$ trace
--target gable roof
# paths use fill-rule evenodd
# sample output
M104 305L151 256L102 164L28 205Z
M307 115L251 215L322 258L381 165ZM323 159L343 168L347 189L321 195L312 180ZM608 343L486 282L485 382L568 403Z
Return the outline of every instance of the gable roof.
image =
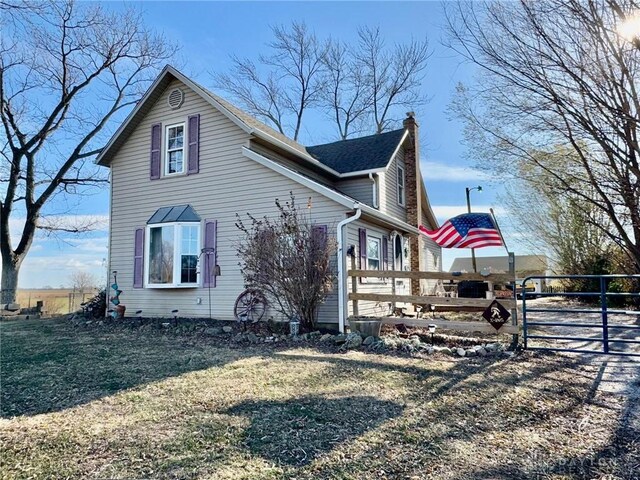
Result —
M306 147L307 152L318 160L341 174L380 169L386 168L408 131L404 128L398 130L324 144Z
M249 135L259 138L294 155L308 164L320 169L336 179L361 175L386 169L408 133L403 129L376 135L315 146L308 148L284 135L243 111L231 103L214 94L189 78L170 65L166 65L96 158L95 163L107 167L117 151L126 141L139 123L150 110L173 80L178 80L187 86ZM316 149L316 153L329 148L335 149L337 144L343 144L351 151L358 152L359 165L363 165L367 157L364 152L371 152L371 145L381 141L384 154L371 156L374 165L384 165L380 167L369 167L362 170L354 170L347 167L353 162L347 159L345 167L341 167L344 172L335 169L311 155L308 149ZM429 205L429 213L433 223L432 228L437 228L437 221ZM426 191L423 186L423 203L426 199ZM393 149L390 149L394 139L398 139ZM383 162L386 155L386 163Z
M334 177L351 176L358 172L385 168L390 161L394 150L398 148L403 135L404 129L371 136L310 147L306 147L269 126L217 95L198 84L171 66L167 64L122 124L96 158L96 164L107 166L119 148L127 139L140 121L149 111L172 81L176 79L185 84L249 135L253 135L287 151ZM338 153L343 148L347 149L339 157L347 161L333 161L326 152ZM309 150L323 152L320 159L311 154ZM383 147L382 151L374 155L376 145ZM355 161L350 160L353 156L351 152L359 152ZM333 167L345 163L345 167L338 169ZM372 159L370 164L366 159ZM391 146L395 138L395 145ZM386 155L386 164L383 160Z
M408 233L419 234L419 229L399 219L384 213L378 210L328 186L323 185L315 180L281 164L272 160L249 148L243 146L242 151L244 156L255 161L260 164L295 181L328 198L348 208L353 209L359 208L366 215L394 228L398 228Z

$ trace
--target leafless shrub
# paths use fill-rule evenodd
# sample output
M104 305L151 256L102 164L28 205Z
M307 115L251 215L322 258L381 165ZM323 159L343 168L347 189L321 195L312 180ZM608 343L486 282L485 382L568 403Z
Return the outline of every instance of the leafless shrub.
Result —
M296 318L300 319L302 329L308 331L315 327L318 309L332 289L335 278L334 262L331 261L336 251L335 241L328 235L331 226L314 224L311 220L310 215L295 205L295 198L292 193L289 200L283 204L276 199L278 215L272 218L266 216L259 219L247 213L248 223L245 223L238 214L236 226L243 234L243 238L237 248L237 254L240 259L239 263L247 288L256 288L264 293L272 308L290 320Z

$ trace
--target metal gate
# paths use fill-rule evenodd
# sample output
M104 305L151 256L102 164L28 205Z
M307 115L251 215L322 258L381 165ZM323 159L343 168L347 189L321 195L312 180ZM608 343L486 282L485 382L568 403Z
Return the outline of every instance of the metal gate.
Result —
M558 276L529 276L522 281L522 309L524 345L525 349L630 356L640 356L640 293L637 288L640 283L640 275L562 275ZM539 285L554 280L581 280L593 285L593 292L568 292L561 288L552 288L548 291L527 292L526 284L539 279ZM631 287L621 292L620 283L615 280L631 279ZM633 306L623 306L616 308L615 303L623 303L623 299L631 299Z

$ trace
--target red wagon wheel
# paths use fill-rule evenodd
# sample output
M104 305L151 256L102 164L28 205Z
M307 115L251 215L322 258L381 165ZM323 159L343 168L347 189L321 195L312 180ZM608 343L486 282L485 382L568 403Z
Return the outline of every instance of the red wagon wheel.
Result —
M239 295L235 303L234 310L234 315L238 321L255 323L261 320L266 311L267 305L267 301L263 294L259 290L251 289L247 289Z

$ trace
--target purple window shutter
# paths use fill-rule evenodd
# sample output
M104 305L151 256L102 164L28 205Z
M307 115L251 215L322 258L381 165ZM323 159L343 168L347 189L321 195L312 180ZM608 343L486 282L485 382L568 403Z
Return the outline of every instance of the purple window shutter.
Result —
M381 269L384 270L389 270L388 265L388 239L385 235L382 238L382 265ZM383 279L384 283L388 282L387 281L387 278Z
M359 252L360 262L359 266L361 270L365 270L367 267L367 240L366 229L360 227L359 232ZM366 283L366 277L360 277L360 283Z
M151 180L160 178L161 166L161 142L162 124L154 124L151 128L151 143L150 166L150 178Z
M199 172L199 136L200 114L188 116L188 157L187 174L195 174Z
M326 244L328 235L327 234L328 232L327 225L314 225L312 228L312 233L314 240L318 242L318 245L321 245L323 249Z
M135 230L134 262L133 287L136 288L143 288L144 284L143 278L144 274L144 228L139 228Z
M217 220L207 220L205 223L204 248L207 249L212 249L211 253L205 253L203 256L203 287L216 287L217 234Z

